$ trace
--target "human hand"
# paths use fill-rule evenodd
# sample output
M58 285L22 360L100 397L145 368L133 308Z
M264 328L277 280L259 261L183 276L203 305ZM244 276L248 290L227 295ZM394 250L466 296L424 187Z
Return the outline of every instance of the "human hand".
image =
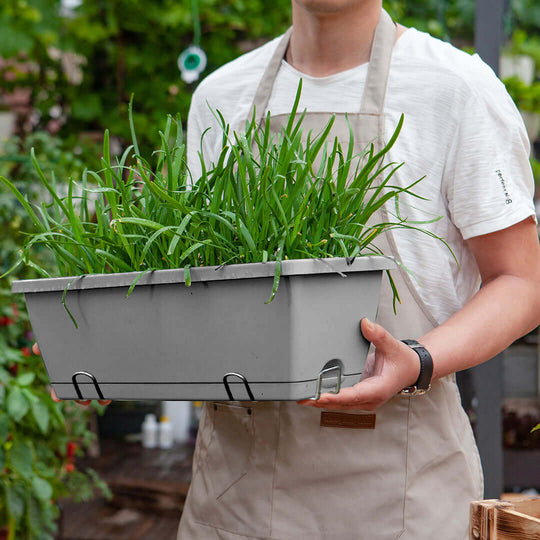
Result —
M40 355L39 345L35 342L32 347L32 352L36 355ZM62 400L58 398L54 390L55 389L51 389L51 397L53 401L57 402L61 402ZM93 400L74 400L78 403L84 406L88 406ZM111 400L98 400L99 405L107 405L111 403Z
M365 338L375 346L375 354L368 356L364 372L361 381L352 387L343 388L338 394L323 393L318 401L306 400L299 401L298 404L331 410L363 410L372 411L393 397L405 387L413 385L418 378L420 370L418 355L409 347L395 338L381 326L364 318L361 322L361 331Z

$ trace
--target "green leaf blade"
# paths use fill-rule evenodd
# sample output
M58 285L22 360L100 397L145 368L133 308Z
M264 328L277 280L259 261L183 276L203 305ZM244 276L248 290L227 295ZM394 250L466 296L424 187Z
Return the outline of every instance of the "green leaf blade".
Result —
M17 422L21 421L29 410L30 406L22 391L19 387L15 387L9 391L7 401L7 411L10 416L13 420Z

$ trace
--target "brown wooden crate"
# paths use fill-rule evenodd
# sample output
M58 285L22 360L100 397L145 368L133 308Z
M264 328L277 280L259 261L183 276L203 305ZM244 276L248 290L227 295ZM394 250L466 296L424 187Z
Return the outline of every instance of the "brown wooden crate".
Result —
M540 540L540 497L536 498L524 498L520 500L503 501L499 500L492 500L476 501L471 503L470 520L470 540Z
M496 535L494 540L540 540L540 519L513 510L501 508L495 508Z

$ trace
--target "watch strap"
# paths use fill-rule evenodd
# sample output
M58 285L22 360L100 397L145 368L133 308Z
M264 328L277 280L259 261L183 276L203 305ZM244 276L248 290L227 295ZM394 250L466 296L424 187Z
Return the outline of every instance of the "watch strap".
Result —
M417 341L412 339L401 340L416 352L420 361L420 371L419 376L414 385L403 389L400 393L404 395L422 395L431 389L431 380L433 372L433 361L431 356L427 349Z

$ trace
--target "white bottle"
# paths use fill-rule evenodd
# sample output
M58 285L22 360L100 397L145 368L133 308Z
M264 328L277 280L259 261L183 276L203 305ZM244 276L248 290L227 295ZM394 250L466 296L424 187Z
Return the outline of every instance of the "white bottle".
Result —
M184 443L188 441L190 437L191 402L185 401L162 401L162 414L168 417L171 423L173 431L173 437L175 442Z
M173 447L174 439L173 434L173 430L172 425L167 416L162 416L160 420L159 427L159 447L162 449L168 449Z
M158 443L158 424L156 420L156 416L153 414L147 414L144 421L142 425L142 446L145 448L155 448Z

